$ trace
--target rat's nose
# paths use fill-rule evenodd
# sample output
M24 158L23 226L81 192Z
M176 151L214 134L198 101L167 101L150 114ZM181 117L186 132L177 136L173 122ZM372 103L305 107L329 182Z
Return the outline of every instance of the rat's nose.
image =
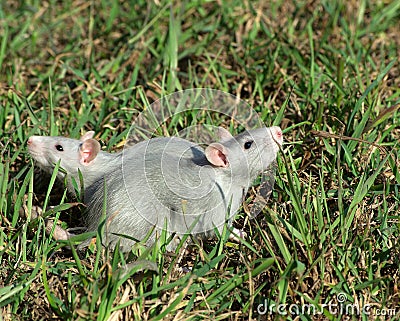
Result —
M271 129L272 135L275 141L280 145L282 145L283 141L283 134L281 128L277 126L272 126Z
M27 144L29 148L36 148L36 147L38 144L39 143L38 138L40 136L30 136L27 141Z

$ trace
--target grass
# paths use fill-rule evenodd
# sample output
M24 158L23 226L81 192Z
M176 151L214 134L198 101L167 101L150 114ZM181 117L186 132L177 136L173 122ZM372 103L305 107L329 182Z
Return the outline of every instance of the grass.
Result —
M9 1L0 5L0 135L1 139L0 194L1 227L0 232L0 305L2 320L199 320L203 319L372 320L398 320L400 314L399 169L400 36L398 32L400 1L298 1L249 2L236 0L228 2L188 1L169 2L125 1L30 1ZM279 156L275 188L266 208L255 220L247 220L243 210L234 224L246 230L247 236L242 244L230 243L224 234L218 239L192 248L189 254L181 248L176 254L166 253L162 247L149 249L137 245L130 257L104 249L97 243L83 253L77 252L73 245L55 241L45 233L45 218L32 219L31 215L46 203L55 207L42 215L67 228L79 226L82 209L55 178L47 180L35 172L27 152L26 141L31 134L62 135L78 138L83 131L94 130L106 150L115 151L122 145L135 116L158 97L184 89L205 87L226 91L243 99L256 110L267 125L278 124L283 128L286 142ZM345 294L344 305L365 306L371 314L332 313L328 305L338 303ZM306 305L324 308L320 314L295 310ZM172 135L181 124L179 120L168 129ZM217 125L221 118L207 118L206 123ZM126 271L123 267L128 262L137 262ZM275 312L265 314L265 309L275 307Z

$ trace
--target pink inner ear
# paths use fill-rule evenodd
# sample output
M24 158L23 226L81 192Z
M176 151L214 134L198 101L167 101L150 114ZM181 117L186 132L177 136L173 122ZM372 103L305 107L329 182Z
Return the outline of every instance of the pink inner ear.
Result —
M90 151L82 151L82 158L84 163L88 163L93 160L94 156L93 158L93 153Z
M206 148L206 156L209 162L215 166L222 167L228 167L228 160L225 154L218 148L212 144ZM222 145L219 147L223 149L223 146Z
M86 165L90 163L95 159L97 155L100 150L100 146L99 142L93 139L88 139L82 144L80 148L81 162Z

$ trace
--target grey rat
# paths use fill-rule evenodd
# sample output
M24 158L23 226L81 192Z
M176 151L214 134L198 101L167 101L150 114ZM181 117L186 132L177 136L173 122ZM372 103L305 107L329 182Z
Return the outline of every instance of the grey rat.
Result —
M164 137L151 139L137 144L117 154L101 152L91 133L80 141L59 137L43 137L33 136L28 141L29 151L40 166L49 169L61 158L61 165L69 175L79 182L77 167L83 174L85 190L85 202L88 207L88 214L86 219L88 230L96 230L102 217L104 198L106 194L106 207L105 244L114 246L119 239L123 251L127 251L135 242L130 239L142 240L153 227L157 231L148 239L148 244L152 244L162 228L166 227L169 233L183 234L189 231L197 237L206 237L214 234L214 229L222 230L225 221L230 227L234 215L237 211L253 180L274 161L283 139L280 127L266 127L245 132L235 137L223 128L219 130L220 141L209 145L205 150L198 145L176 137ZM46 150L38 152L42 147ZM59 151L60 145L64 151Z
M98 180L86 190L88 210L87 222L89 230L96 230L100 220L104 202L104 195L106 195L106 205L105 244L113 246L119 239L122 250L129 250L134 243L130 238L142 240L152 228L156 228L147 243L152 244L165 226L169 235L173 233L179 236L189 231L193 235L200 238L208 237L214 234L215 227L220 233L226 221L229 227L248 190L255 178L272 164L283 141L281 128L277 127L265 127L244 132L234 137L224 128L219 129L219 142L212 143L204 149L198 145L178 137L164 137L147 140L126 149L121 155L122 165ZM173 249L175 244L171 244L168 248Z

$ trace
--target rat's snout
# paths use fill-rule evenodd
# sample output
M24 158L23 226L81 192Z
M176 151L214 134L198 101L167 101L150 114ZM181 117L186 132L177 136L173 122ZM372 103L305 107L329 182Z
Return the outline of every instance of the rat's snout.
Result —
M283 143L283 134L281 128L277 126L273 126L272 128L271 126L271 133L274 140L280 145L284 144Z
M27 145L32 145L33 141L33 136L29 137L28 142L27 140Z
M38 145L38 141L37 136L32 136L30 138L29 136L27 143L28 147L31 151L31 149L36 149L37 145Z
M31 154L34 153L39 153L42 148L42 144L40 144L40 141L39 136L32 136L28 138L27 143L28 149Z

